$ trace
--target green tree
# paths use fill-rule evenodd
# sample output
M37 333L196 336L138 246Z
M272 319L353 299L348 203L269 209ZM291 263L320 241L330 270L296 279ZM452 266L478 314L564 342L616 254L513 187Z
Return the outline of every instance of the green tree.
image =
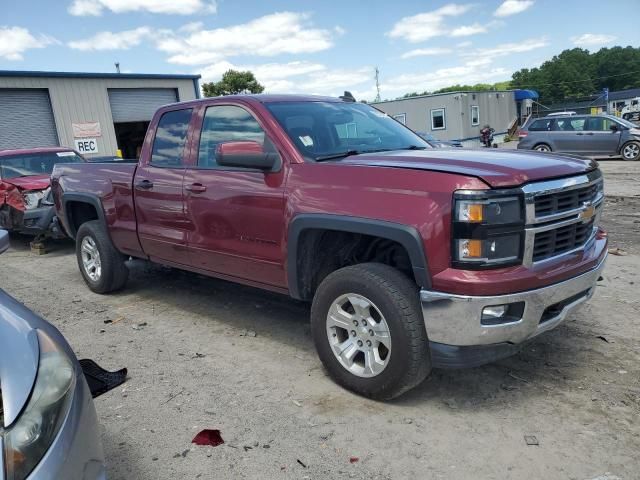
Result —
M231 69L224 73L220 81L205 83L201 86L205 97L211 97L229 95L241 93L262 93L265 87L259 83L251 71L238 71Z

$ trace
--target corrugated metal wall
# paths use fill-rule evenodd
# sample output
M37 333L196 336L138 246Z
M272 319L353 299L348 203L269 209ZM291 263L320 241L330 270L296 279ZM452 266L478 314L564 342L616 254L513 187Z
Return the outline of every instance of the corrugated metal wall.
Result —
M159 106L177 102L177 93L175 89L142 89L119 88L108 90L109 101L114 122L128 122L149 121Z
M179 101L195 99L194 82L190 79L139 79L42 77L0 77L0 88L25 88L48 89L60 145L70 147L74 146L72 123L100 122L102 132L102 136L97 138L99 155L115 155L117 146L108 94L108 89L127 88L148 88L177 89Z
M442 140L464 140L479 137L481 128L486 124L490 125L498 132L505 132L517 114L514 92L509 91L503 92L474 92L456 93L418 97L371 104L389 115L405 114L407 126L415 131L430 133ZM431 130L431 110L444 108L446 117L446 130ZM471 107L474 105L479 107L479 125L471 125Z
M58 138L50 101L47 89L0 89L0 149L10 149L20 146L24 148L50 146L58 146Z

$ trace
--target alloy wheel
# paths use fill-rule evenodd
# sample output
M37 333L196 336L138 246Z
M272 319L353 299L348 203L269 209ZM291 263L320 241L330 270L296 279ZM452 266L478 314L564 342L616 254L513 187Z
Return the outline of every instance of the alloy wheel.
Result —
M102 271L101 268L101 263L100 254L93 238L88 236L83 238L81 245L81 251L83 267L87 275L92 281L96 282L100 279Z
M626 159L631 160L637 158L640 152L640 146L637 144L632 143L630 144L625 146L623 150L623 157Z

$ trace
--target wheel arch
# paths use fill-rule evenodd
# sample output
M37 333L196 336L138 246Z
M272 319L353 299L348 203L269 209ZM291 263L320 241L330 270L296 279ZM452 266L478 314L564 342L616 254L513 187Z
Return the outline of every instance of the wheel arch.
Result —
M62 206L64 213L63 227L70 237L75 239L78 229L83 222L91 220L99 220L106 228L107 224L106 217L100 200L96 195L88 193L64 193L62 197ZM94 214L89 216L78 218L78 206L85 206L85 211L89 212L86 208L89 207Z
M294 298L301 300L309 300L302 282L299 260L304 252L300 251L301 239L306 230L315 230L340 232L364 235L392 241L397 243L405 249L408 255L414 279L419 286L425 288L430 288L431 282L429 276L427 259L421 237L417 230L413 227L397 223L367 218L349 216L325 214L300 214L291 221L288 229L286 270L290 295Z

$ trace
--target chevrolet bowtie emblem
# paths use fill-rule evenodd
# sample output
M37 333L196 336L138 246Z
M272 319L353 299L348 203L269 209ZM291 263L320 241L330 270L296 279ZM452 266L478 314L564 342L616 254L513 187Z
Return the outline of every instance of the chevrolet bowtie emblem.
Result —
M589 221L593 218L596 213L596 208L589 202L584 202L583 206L583 210L580 212L579 217L582 221L584 223L585 223Z

